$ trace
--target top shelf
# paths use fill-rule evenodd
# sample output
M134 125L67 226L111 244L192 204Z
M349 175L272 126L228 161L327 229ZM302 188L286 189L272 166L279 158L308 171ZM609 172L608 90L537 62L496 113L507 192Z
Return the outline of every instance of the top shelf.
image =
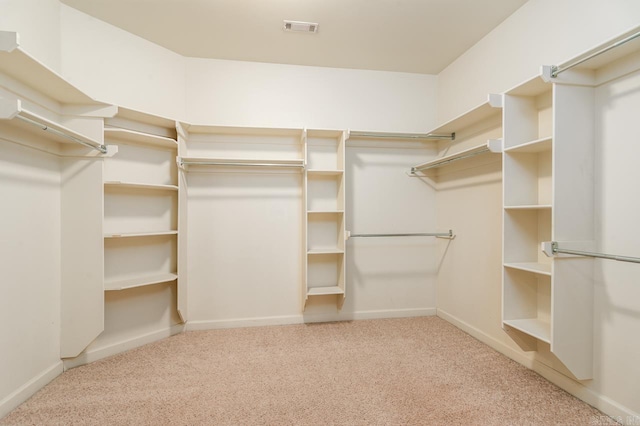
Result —
M165 137L136 131L132 130L119 128L105 127L104 129L105 139L106 139L145 145L150 146L164 147L176 149L177 147L177 141L173 139Z
M471 125L482 121L492 116L499 114L502 107L502 96L498 94L489 94L487 101L476 107L460 115L432 130L427 133L432 134L450 134L458 132L458 131Z
M19 46L19 38L17 32L0 31L0 72L17 81L63 104L107 106L108 104L96 101L88 96L72 85L57 73L31 56Z
M269 128L247 127L216 126L214 125L198 125L182 123L182 126L191 134L207 134L230 135L266 136L302 136L303 132L303 129L288 128Z

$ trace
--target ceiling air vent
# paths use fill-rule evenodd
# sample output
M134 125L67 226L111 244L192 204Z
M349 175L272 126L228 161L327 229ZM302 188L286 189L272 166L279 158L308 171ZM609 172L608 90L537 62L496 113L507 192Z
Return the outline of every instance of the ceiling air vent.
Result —
M285 31L295 32L314 33L318 32L318 23L305 22L295 21L289 21L285 20L284 23L284 27L283 27Z

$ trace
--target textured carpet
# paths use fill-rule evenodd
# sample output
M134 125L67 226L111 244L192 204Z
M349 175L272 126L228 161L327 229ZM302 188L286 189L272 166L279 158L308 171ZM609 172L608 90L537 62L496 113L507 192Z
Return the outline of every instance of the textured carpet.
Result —
M548 424L587 425L603 418L600 412L563 391L537 374L512 361L437 317L412 318L188 332L106 359L65 372L2 420L0 425L348 425L544 425Z

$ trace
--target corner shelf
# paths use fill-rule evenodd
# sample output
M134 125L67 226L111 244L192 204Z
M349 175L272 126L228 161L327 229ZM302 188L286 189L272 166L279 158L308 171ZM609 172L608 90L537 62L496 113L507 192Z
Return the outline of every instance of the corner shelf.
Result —
M136 144L149 145L155 147L163 147L173 149L177 149L177 141L174 139L162 136L127 129L111 127L105 127L104 131L105 135L105 140Z

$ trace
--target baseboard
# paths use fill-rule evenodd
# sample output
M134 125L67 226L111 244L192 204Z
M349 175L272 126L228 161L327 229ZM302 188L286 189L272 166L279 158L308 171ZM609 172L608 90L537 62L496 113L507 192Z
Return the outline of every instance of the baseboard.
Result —
M125 340L107 345L102 347L90 348L77 357L63 360L64 367L64 371L83 365L139 347L143 345L163 339L182 332L186 329L184 324L178 324L171 327L148 333Z
M540 362L530 358L523 353L509 346L454 316L438 308L437 316L443 319L513 360L536 372L549 381L581 400L594 407L623 424L636 424L640 419L640 415L628 408L593 390Z
M435 316L437 312L435 308L423 308L421 309L406 309L363 311L347 313L317 314L305 314L286 316L260 317L255 318L195 321L188 321L186 325L186 331L233 328L265 326L286 325L320 322L327 322L360 320L427 316Z
M0 401L0 419L7 415L21 404L27 400L33 395L63 372L63 365L62 361L59 361L50 367L44 370L15 391Z

